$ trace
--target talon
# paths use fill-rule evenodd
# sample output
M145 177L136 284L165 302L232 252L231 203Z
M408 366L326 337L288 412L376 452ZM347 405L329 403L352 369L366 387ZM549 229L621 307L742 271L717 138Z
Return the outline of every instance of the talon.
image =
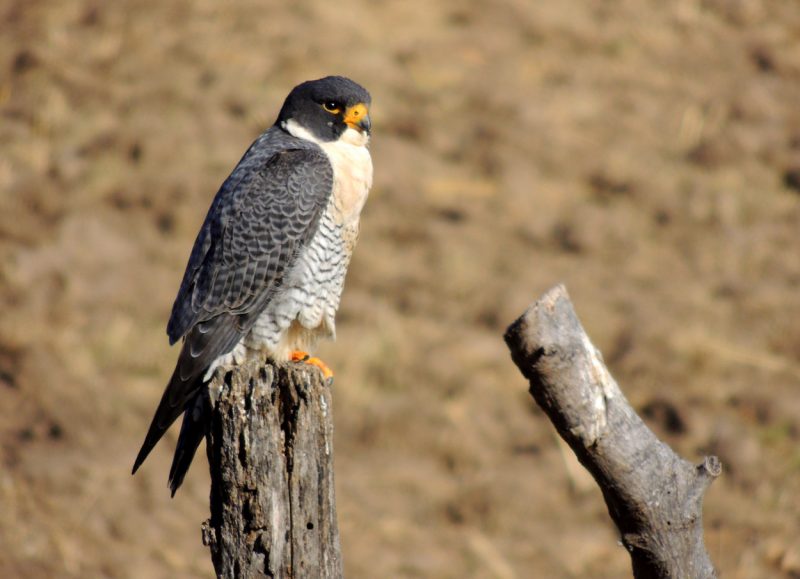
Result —
M307 359L306 358L305 363L318 367L322 371L324 378L330 382L332 380L334 375L332 370L319 358L315 357L311 357Z
M330 385L333 381L333 377L334 375L331 369L319 358L310 356L307 352L301 351L293 351L290 356L290 360L294 362L303 362L319 368L322 372L324 377Z

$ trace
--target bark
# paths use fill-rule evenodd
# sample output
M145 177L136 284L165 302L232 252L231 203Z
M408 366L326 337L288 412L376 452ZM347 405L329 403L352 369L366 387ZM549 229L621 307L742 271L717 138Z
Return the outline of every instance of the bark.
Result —
M206 409L208 414L207 447L211 476L211 516L203 525L203 540L210 548L217 576L221 578L318 578L339 578L343 575L334 496L333 447L333 423L331 391L317 368L295 363L260 365L251 363L225 371L218 371L211 384Z
M530 393L601 488L610 515L620 531L622 543L630 553L634 578L708 578L718 576L703 543L702 500L706 489L721 472L721 464L715 456L707 457L696 466L679 457L646 426L629 404L603 362L602 355L591 343L579 321L564 286L557 286L549 291L508 328L505 338L514 361L530 383Z

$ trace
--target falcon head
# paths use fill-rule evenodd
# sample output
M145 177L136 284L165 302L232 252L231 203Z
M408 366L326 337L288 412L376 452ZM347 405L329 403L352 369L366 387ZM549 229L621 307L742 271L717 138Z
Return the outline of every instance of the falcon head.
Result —
M348 78L337 76L331 76L320 79L304 82L293 89L286 99L276 122L294 136L320 142L330 142L342 139L358 144L365 144L369 136L371 125L369 114L371 98L366 89Z

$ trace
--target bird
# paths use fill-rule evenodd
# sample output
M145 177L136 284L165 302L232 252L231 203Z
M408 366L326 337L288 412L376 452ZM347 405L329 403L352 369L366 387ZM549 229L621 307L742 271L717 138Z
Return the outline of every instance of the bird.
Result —
M321 338L335 339L335 317L352 253L358 237L360 216L372 185L373 167L368 147L371 135L370 94L364 87L344 76L331 76L298 84L287 96L274 124L257 137L216 193L194 243L167 325L170 346L182 340L176 366L163 394L132 469L134 475L160 439L182 413L183 420L167 484L173 497L182 483L205 432L203 394L217 367L241 364L257 356L277 361L300 361L319 366L327 379L333 374L319 358L309 356Z

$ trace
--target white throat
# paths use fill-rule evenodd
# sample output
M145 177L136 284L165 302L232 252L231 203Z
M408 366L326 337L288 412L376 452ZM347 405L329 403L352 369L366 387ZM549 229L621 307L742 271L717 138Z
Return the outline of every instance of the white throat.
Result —
M307 129L303 127L293 119L290 119L281 123L282 128L294 137L313 142L323 147L332 145L338 143L343 143L355 146L363 147L367 145L369 141L369 135L365 132L360 132L348 127L342 134L337 141L322 141Z
M334 172L334 185L332 195L332 209L337 223L357 229L358 220L372 183L373 169L370 153L366 146L370 136L349 128L335 141L322 141L291 119L282 124L285 130L294 136L317 144L328 157Z

